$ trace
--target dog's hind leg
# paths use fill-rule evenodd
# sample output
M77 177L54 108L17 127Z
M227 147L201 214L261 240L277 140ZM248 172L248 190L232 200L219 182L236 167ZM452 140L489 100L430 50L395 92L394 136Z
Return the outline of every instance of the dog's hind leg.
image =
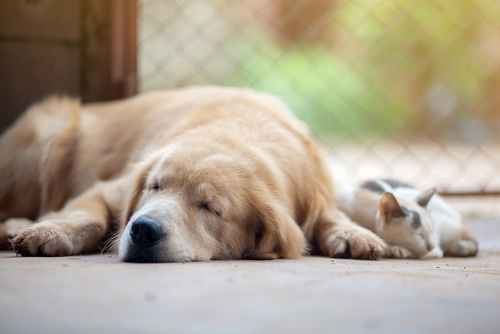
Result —
M57 98L53 97L33 106L8 129L0 136L0 222L14 217L35 219L41 214L50 211L61 209L69 196L70 188L69 176L73 161L73 156L77 143L80 112L80 102L69 98Z
M51 213L41 217L39 222L17 234L12 240L12 244L14 251L24 256L33 256L37 255L48 256L64 256L98 251L99 242L112 230L112 223L118 216L119 209L123 194L122 190L123 178L97 184L86 192L68 203L60 212Z
M0 221L4 221L13 217L25 217L35 219L39 211L40 199L40 186L38 182L39 168L38 170L41 155L37 149L37 134L29 115L25 115L0 136Z
M324 255L332 257L366 259L373 260L382 255L386 245L383 240L370 231L352 222L344 213L337 209L333 209L320 216L316 224L314 234L315 240L321 251Z

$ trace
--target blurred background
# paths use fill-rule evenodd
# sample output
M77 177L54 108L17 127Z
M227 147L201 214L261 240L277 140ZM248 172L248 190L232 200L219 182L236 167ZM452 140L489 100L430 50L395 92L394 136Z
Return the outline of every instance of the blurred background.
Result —
M82 96L84 102L109 100L131 96L137 93L196 85L217 85L247 87L279 96L302 121L306 122L324 150L335 177L340 184L376 177L395 177L422 187L436 185L444 194L500 194L500 2L492 0L188 0L0 0L0 125L4 128L29 104L49 93L63 93Z

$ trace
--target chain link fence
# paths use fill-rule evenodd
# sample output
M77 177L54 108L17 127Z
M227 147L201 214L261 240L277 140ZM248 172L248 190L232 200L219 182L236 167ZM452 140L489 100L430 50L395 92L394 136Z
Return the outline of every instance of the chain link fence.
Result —
M279 96L301 120L307 123L325 151L335 177L340 184L376 177L394 177L420 186L437 185L442 193L500 193L500 1L484 0L341 0L141 0L139 4L139 90L143 92L184 86L212 84L253 88Z

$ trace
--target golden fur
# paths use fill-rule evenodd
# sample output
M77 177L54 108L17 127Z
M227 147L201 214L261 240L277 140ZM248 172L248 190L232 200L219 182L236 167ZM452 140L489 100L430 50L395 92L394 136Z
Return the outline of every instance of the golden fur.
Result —
M11 226L13 217L36 219L37 223L17 233L12 242L14 250L23 255L66 255L95 251L118 229L114 244L125 261L144 260L155 262L245 258L256 259L296 258L311 250L327 256L375 259L386 245L371 232L354 224L336 208L332 181L321 154L302 123L295 119L283 104L271 96L247 90L215 87L203 87L151 93L121 101L80 106L79 102L68 98L52 98L30 108L0 139L0 218L5 226ZM144 216L159 222L166 236L160 243L146 250L138 248L130 239L130 223Z

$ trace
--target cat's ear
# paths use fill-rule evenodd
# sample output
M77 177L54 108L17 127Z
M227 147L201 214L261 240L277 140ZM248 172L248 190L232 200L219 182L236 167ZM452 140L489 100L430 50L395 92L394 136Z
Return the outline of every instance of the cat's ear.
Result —
M380 203L380 212L381 216L385 222L389 222L393 219L406 216L405 212L401 208L395 197L390 193L385 193L382 197Z
M417 202L420 206L425 208L430 200L435 193L436 195L437 189L434 187L432 187L420 193L416 200Z

